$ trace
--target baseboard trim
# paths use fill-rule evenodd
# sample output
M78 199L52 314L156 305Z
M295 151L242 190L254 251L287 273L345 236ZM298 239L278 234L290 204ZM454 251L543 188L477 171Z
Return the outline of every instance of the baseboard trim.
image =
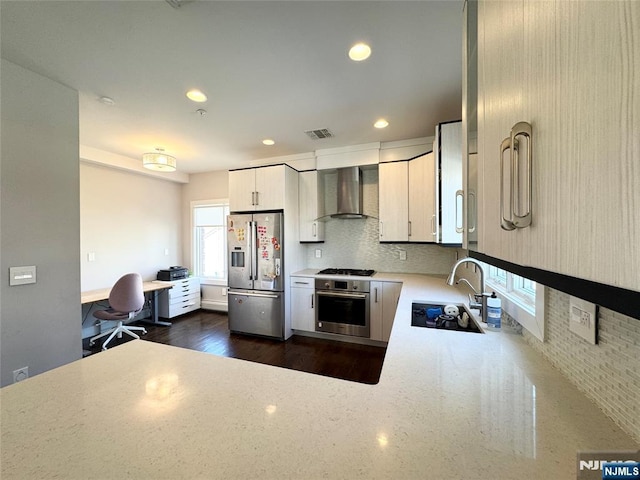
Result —
M220 301L210 300L201 299L201 308L207 310L220 311L224 312L228 312L228 305L226 301L224 302Z

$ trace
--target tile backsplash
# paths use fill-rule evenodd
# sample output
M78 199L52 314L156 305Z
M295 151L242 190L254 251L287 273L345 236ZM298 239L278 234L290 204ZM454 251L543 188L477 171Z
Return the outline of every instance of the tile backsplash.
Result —
M364 268L378 271L448 275L455 260L456 249L432 244L379 244L378 197L378 169L363 169L363 212L369 217L365 219L330 219L325 224L325 243L306 245L306 253L307 267L320 269L333 267L344 268ZM336 209L336 184L337 174L329 174L325 175L325 212L330 213ZM315 250L319 248L322 252L322 258L315 258ZM400 260L403 251L406 255L406 260Z
M527 343L540 353L557 368L624 430L640 443L640 321L604 308L599 308L598 321L598 344L593 346L569 330L569 295L559 291L547 288L546 307L546 342L541 342L525 330L521 331Z

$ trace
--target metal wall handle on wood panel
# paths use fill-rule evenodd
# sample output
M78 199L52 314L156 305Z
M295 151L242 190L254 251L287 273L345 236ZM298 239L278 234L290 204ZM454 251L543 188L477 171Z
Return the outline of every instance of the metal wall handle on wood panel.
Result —
M512 127L510 137L512 145L519 145L522 143L517 139L521 136L527 137L527 152L526 159L527 163L526 168L528 196L527 210L524 215L520 215L520 207L519 194L512 194L512 222L516 228L525 228L531 225L532 191L532 126L526 122L518 122ZM521 162L520 153L521 147L511 149L512 177L512 190L519 192L519 184Z
M500 184L500 207L501 229L509 231L513 230L516 228L511 219L512 212L509 211L510 216L508 219L505 215L504 173L504 154L506 151L511 149L511 138L509 137L503 140L500 146L500 178L499 176ZM511 171L510 174L510 191L509 206L511 210L513 203L513 176Z

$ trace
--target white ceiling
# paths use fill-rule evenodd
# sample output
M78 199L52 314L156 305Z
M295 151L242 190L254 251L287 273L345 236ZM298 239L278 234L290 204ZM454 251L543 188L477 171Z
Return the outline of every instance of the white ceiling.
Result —
M317 149L380 141L402 140L433 135L436 123L461 118L462 0L434 1L191 1L175 9L164 1L0 1L2 57L80 91L80 144L136 159L158 146L178 158L178 171L191 173L245 166L254 159L311 152ZM347 49L359 40L370 43L373 53L367 61L358 63L348 60ZM196 87L208 94L208 102L196 105L185 97L186 90ZM311 141L303 131L328 127L335 138ZM391 123L385 130L373 129L372 124L381 116ZM102 96L112 97L116 105L107 106L97 100ZM277 142L269 148L260 142L268 136ZM199 107L208 111L204 117L195 112Z

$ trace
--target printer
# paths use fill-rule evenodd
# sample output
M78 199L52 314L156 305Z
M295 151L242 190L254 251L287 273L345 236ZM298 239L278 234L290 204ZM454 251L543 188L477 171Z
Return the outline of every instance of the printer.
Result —
M157 280L166 281L171 281L183 279L187 278L189 276L188 269L184 267L178 266L173 266L168 269L159 270L157 274Z

